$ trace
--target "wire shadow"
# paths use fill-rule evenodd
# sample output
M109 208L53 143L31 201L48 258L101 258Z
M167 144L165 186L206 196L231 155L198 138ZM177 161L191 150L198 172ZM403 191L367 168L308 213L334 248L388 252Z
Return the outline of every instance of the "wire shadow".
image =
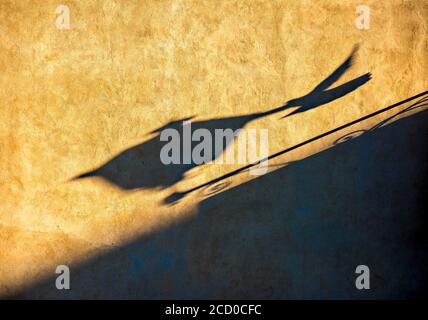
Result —
M359 123L380 114L414 100L419 98L421 98L406 108L381 121L369 129L365 130L360 130L349 133L341 137L332 144L336 145L357 137L365 133L371 132L381 127L390 121L395 119L399 116L416 109L428 106L428 91L425 91L416 95L384 108L376 111L370 114L321 134L291 147L285 149L242 167L219 177L185 191L176 192L167 197L164 201L167 204L172 204L177 202L189 194L201 189L203 189L214 185L221 184L216 190L216 192L229 185L228 179L247 171L251 168L256 166L265 161L271 160L308 144L316 141Z

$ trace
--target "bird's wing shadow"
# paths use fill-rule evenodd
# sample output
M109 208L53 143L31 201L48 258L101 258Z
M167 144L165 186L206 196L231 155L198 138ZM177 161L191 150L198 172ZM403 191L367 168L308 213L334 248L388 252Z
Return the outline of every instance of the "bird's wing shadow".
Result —
M307 110L312 109L317 107L328 103L340 98L350 93L355 90L359 87L363 85L371 79L371 73L367 73L346 83L329 90L315 93L308 100L304 110L301 107L284 116L281 118L286 118L295 114L303 112Z
M352 65L355 55L356 51L358 50L358 46L356 45L347 59L332 73L325 79L314 88L312 92L318 92L323 91L330 87L333 84L340 79L340 78Z
M332 101L342 97L355 90L359 87L363 85L371 79L371 73L366 73L366 74L345 83L332 89L323 92L323 101L319 101L323 104L325 104Z

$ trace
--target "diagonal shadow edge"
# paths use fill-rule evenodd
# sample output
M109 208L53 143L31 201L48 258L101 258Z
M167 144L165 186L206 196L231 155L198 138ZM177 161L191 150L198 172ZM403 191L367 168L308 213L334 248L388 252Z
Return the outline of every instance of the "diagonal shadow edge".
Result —
M198 289L187 290L183 285L183 281L179 279L184 276L187 279L195 271L194 267L188 266L191 270L183 270L182 259L185 259L189 249L195 250L201 245L203 249L207 246L216 244L211 242L217 238L212 239L212 235L213 229L215 235L219 234L225 236L229 230L235 231L248 232L253 235L253 228L257 228L257 223L261 223L256 219L262 219L262 221L269 222L266 232L270 235L273 234L271 241L277 242L277 234L278 230L286 234L288 229L287 224L298 228L295 233L291 233L295 237L306 237L304 233L302 233L306 224L310 222L313 226L317 227L325 225L325 222L314 220L314 216L307 217L306 214L302 216L303 212L299 212L287 213L284 209L287 204L287 199L295 201L300 201L296 199L294 194L287 191L278 193L282 195L288 195L286 199L281 199L282 203L275 203L275 216L281 216L281 228L278 229L278 221L271 221L272 217L270 211L272 210L263 210L264 215L260 215L261 212L256 211L250 214L250 213L243 211L238 214L230 214L237 206L229 202L236 197L236 190L231 190L230 196L218 195L224 199L219 204L219 199L207 199L201 206L198 218L191 218L178 224L174 223L166 228L161 230L158 230L153 233L142 235L132 242L123 244L119 247L107 253L103 253L101 257L99 256L91 257L86 261L79 263L77 271L73 266L74 274L74 286L75 290L65 291L61 292L55 289L55 281L54 277L50 277L47 281L33 287L33 285L13 297L18 298L24 298L33 297L35 293L39 297L61 298L80 297L90 297L94 298L104 297L113 298L136 297L157 298L161 297L174 298L180 297L189 298L196 296L210 298L214 297L218 298L223 297L221 292L217 291L217 285L213 283L198 284ZM396 150L395 146L403 146L403 144L409 145L408 141L409 138L419 138L419 134L427 132L426 120L428 120L426 112L422 112L410 117L397 121L394 125L374 131L374 135L368 135L349 143L338 146L338 148L332 148L308 158L309 159L322 159L322 162L316 160L314 164L322 165L327 161L331 160L331 156L327 156L337 154L336 150L340 151L341 157L345 154L345 158L340 159L341 163L351 162L344 167L349 168L353 168L356 164L359 168L360 172L364 172L367 169L363 163L358 163L358 154L354 154L355 146L365 146L370 141L378 140L372 146L378 147L382 146L381 150L388 149L395 154L401 154L400 156L394 157L387 162L375 168L378 169L384 168L378 173L377 181L387 182L382 178L382 173L389 172L391 168L396 168L397 166L393 163L398 163L393 159L406 162L406 165L401 168L407 170L417 164L422 165L426 163L425 160L428 155L424 149L422 140L418 143L410 145L414 145L409 150L406 146L406 151L417 150L421 150L423 153L412 154L400 153L401 149ZM385 222L385 219L394 221L392 223L397 224L396 228L407 230L406 222L410 222L413 224L417 224L421 222L416 219L415 221L415 212L409 211L412 207L408 208L404 207L408 210L406 211L401 210L401 219L405 216L407 220L397 220L396 216L390 214L397 214L400 210L390 213L386 210L377 212L378 207L382 205L382 201L377 201L377 206L374 211L362 212L358 210L355 212L348 212L344 211L342 206L338 207L337 212L333 213L333 217L328 218L324 217L327 221L330 219L339 220L336 225L327 224L328 233L326 230L321 230L321 235L314 236L317 240L319 238L327 242L327 248L331 244L328 239L335 236L338 231L334 231L338 228L342 229L346 227L345 231L349 229L350 224L343 225L343 219L348 222L350 216L356 213L361 214L366 218L375 219L367 221L363 219L361 220L365 223L369 223L366 226L367 229L374 228L375 232L371 235L377 238L376 234L380 232L383 236L383 231L377 231L377 226L373 223ZM312 294L310 290L314 287L309 285L309 289L298 288L303 290L303 293L297 293L291 288L285 287L283 282L278 283L274 280L277 278L272 274L266 274L265 276L269 283L276 283L275 292L275 297L282 292L287 297L295 298L303 296L304 298L308 298L308 294ZM275 173L281 172L280 177L292 175L292 176L299 177L304 171L309 169L301 179L307 180L315 170L309 168L313 167L313 160L309 162L305 161L299 161L294 168L289 168L292 172L289 170L279 170ZM282 243L279 245L282 249L278 251L281 248L276 248L272 253L279 256L274 258L274 262L262 261L256 264L262 271L266 269L266 265L275 265L276 260L281 261L286 258L294 261L293 252L289 252L289 246L292 244ZM164 274L166 266L161 265L160 268L154 262L150 262L150 260L158 261L158 260L162 262L165 258L165 254L168 256L171 250L177 250L177 248L181 250L187 250L178 252L173 255L181 258L177 261L173 260L174 262L170 268L173 268L166 274ZM407 293L401 289L407 289L399 287L388 286L386 291L377 291L374 287L374 297L381 297L385 298L385 294L389 297L394 297L394 293L398 297L405 297ZM355 291L354 287L351 296L346 296L350 293L340 291L340 290L335 293L329 291L318 293L317 297L331 297L348 298L357 297L364 298L364 295ZM245 290L243 293L245 297L256 298L265 297L270 293L256 291L258 284L255 282L250 282L250 285L257 285L256 287L245 285ZM143 268L137 274L129 273L131 270L126 269L128 265L125 259L137 259L138 256L145 263L139 268ZM230 236L223 240L225 247L233 246L231 249L222 254L225 255L230 254L230 251L237 250L236 244L230 242L232 238L236 243L243 240L239 238L243 235L232 233ZM260 178L252 181L246 184L251 186L249 190L253 190L259 188L261 181L262 185L269 185L272 181L269 173ZM357 258L364 257L366 251L375 252L378 244L369 241L369 248L363 245L367 245L367 241L364 243L357 243L351 247L361 247L363 251L358 254ZM252 248L245 248L246 251L239 250L241 256L240 260L245 258L249 253L248 249L251 249L252 256L261 257L265 256L261 252L255 251L258 248ZM174 274L179 274L175 279L176 284L172 286L174 289L167 289L169 288L166 283L162 282L160 276L169 278L174 276ZM398 197L400 200L409 198L409 202L415 199L413 195L418 193L418 189L412 190L406 189L405 195L402 198ZM321 262L334 267L334 257L324 256L319 262ZM282 273L286 273L294 266L288 263L287 260L284 260L285 265L281 265ZM339 256L340 259L346 259L345 264L355 263L355 259L351 256L347 255L345 256ZM202 258L204 259L211 254L211 250L206 252L196 252L196 257ZM390 249L386 250L383 254L389 257L388 252L395 250L394 244L385 243ZM87 279L93 272L97 272L98 268L104 270L102 276L93 276ZM376 190L376 194L380 192L380 195L375 194L371 195L376 199L389 189ZM220 262L212 261L214 269L219 267L223 268L222 261L221 259ZM256 244L254 240L260 241L260 237L269 237L263 234L258 236L257 239L250 239L250 245ZM369 158L377 162L378 162L379 155L375 152ZM358 233L354 235L352 234L347 237L355 238L357 242L362 240ZM383 144L390 140L394 141L398 138L400 142L398 145L392 144ZM240 264L236 260L229 255L226 261ZM229 227L224 225L222 222L227 215L228 221L231 225ZM128 287L121 283L126 283L130 281L139 287L132 286ZM353 192L359 190L354 190L355 186L348 184L349 186L346 190ZM239 297L235 294L240 291L235 290L231 294L227 294L228 297ZM376 273L374 273L378 283L383 279L378 277L386 275L384 274L376 275ZM370 209L370 205L358 205L357 209L365 208ZM146 274L144 270L147 268L157 274ZM282 184L284 182L283 178L279 179L277 177L274 181ZM363 151L364 154L374 151L371 147L367 151L365 147ZM197 233L190 236L185 236L188 231L196 232ZM171 295L174 290L179 290L176 292L181 292L181 295ZM359 223L359 220L355 221L356 217L351 218L352 224ZM289 185L293 186L295 178L290 181L286 180ZM410 273L403 280L407 280L412 277L412 273ZM299 278L296 283L308 283ZM200 242L203 238L199 239L199 237L204 237L208 237L208 240ZM316 250L320 244L314 243L310 247L314 246ZM255 203L259 202L264 204L265 203L263 199L258 199ZM423 219L426 215L421 212L417 212ZM249 265L248 269L253 272L256 270ZM220 275L215 273L210 276L215 278ZM109 280L112 281L111 286L104 282ZM329 164L334 168L337 164L334 162ZM213 227L210 223L217 223L218 227ZM284 276L279 280L284 281L288 276ZM415 169L410 172L414 177L416 168ZM280 239L289 241L287 237L281 237ZM219 227L226 230L223 232L219 232ZM342 283L340 283L334 288L339 289ZM338 179L337 173L331 179ZM419 233L423 232L424 229L420 226ZM311 185L310 181L307 181L306 186L310 186ZM305 199L308 195L305 194L300 200ZM410 185L408 183L401 187L405 188ZM397 194L391 195L389 195L397 199ZM248 188L244 186L244 190L239 191L248 191ZM419 268L423 265L420 260L418 268ZM383 137L384 140L379 141L378 137ZM398 177L402 177L402 173L398 172ZM371 179L372 176L368 173L367 178ZM342 196L349 196L349 194L345 192ZM226 205L226 207L220 208L222 203ZM399 278L400 273L397 273L395 278ZM426 232L424 232L423 238L426 239ZM167 252L156 252L160 249ZM401 239L400 242L407 241L407 239ZM293 271L291 275L296 276L295 271ZM390 237L392 238L397 233L393 233ZM237 276L234 272L230 277ZM403 264L404 262L398 259L399 263ZM324 177L331 175L329 174L323 174ZM233 223L240 221L237 226ZM346 202L353 199L346 198ZM309 258L309 261L313 261L310 259L319 259L317 258ZM198 265L200 261L193 261ZM338 248L343 250L343 244L341 248L340 245ZM200 267L206 266L203 262ZM127 272L121 271L124 267ZM241 270L240 273L245 273L245 270ZM421 244L418 244L418 251L420 248ZM422 293L421 291L416 291L417 294ZM238 202L238 207L243 204ZM412 184L411 187L413 188L417 187ZM262 222L261 227L266 226ZM120 288L116 288L116 284L120 286ZM427 171L421 167L419 168L423 169L425 173ZM137 268L139 264L135 261ZM356 155L357 159L352 160ZM80 291L87 288L87 291ZM243 202L248 197L244 197ZM184 236L184 240L179 239ZM319 255L323 256L323 251ZM403 253L399 257L403 258ZM417 174L420 176L420 170ZM370 237L366 240L372 240ZM200 244L195 244L194 242L198 242ZM328 249L331 250L337 250L337 246L336 249ZM201 228L203 225L206 229ZM358 225L357 229L362 225ZM178 244L174 243L178 240ZM183 244L179 242L183 240ZM394 268L392 272L396 272ZM103 286L107 284L107 288ZM396 289L400 289L399 293ZM367 160L364 156L364 161ZM351 206L354 205L351 201ZM406 287L408 288L412 286L411 285ZM407 180L403 178L404 182ZM423 196L421 193L419 197ZM326 247L324 244L322 248ZM397 272L401 270L398 268ZM195 281L200 278L197 277ZM202 291L204 290L211 290L209 291ZM120 295L126 293L124 296ZM148 276L147 280L144 279ZM311 199L311 201L317 199ZM294 219L291 221L288 219ZM168 246L165 248L165 244ZM414 268L417 266L411 266ZM317 279L316 277L311 279ZM286 293L290 291L292 293ZM198 293L203 295L197 295ZM155 287L152 286L154 283Z

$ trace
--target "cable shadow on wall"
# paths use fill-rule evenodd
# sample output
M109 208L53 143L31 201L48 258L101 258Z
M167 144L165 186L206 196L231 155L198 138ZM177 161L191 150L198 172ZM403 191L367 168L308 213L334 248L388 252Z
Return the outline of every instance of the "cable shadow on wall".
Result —
M416 109L419 109L428 106L428 91L426 91L409 98L384 108L365 116L312 138L291 147L285 149L269 156L252 163L212 180L182 192L176 192L172 194L165 199L165 203L172 204L177 202L187 195L196 191L207 188L210 188L209 193L216 193L227 187L230 183L228 180L239 174L247 171L263 162L269 161L299 148L328 136L387 111L398 107L408 102L418 99L420 99L404 109L385 119L368 129L354 131L345 135L334 141L333 146L357 137L365 133L369 133L377 129L398 118L398 117Z

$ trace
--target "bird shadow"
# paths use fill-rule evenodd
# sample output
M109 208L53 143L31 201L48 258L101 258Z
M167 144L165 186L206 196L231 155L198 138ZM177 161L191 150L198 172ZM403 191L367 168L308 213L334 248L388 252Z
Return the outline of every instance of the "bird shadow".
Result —
M161 151L168 142L161 140L161 133L167 129L176 129L179 133L180 137L184 137L185 126L182 124L189 121L194 117L189 117L173 121L153 131L154 136L146 141L130 148L120 153L102 165L92 170L79 175L71 180L78 180L93 177L99 177L124 190L128 190L155 188L163 189L172 186L182 180L188 171L202 164L218 159L235 138L236 134L232 136L228 135L223 138L221 150L213 142L211 152L203 163L197 163L191 159L187 163L183 161L179 163L164 164L160 158ZM199 121L191 121L191 127L190 136L199 129L206 129L213 138L218 130L224 131L231 130L236 133L251 121L295 107L299 107L287 116L309 110L328 103L340 98L368 82L371 78L370 72L333 89L326 90L332 85L339 80L352 65L358 46L355 46L351 53L339 67L319 84L308 94L299 98L291 100L279 107L267 111L238 116L228 117ZM184 155L201 142L190 139L190 147L185 147L182 142L178 145L179 154Z

